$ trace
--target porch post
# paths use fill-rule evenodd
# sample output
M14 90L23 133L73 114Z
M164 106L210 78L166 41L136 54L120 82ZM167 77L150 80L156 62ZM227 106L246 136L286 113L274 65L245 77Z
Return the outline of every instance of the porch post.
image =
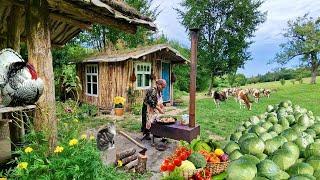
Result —
M35 118L34 123L36 131L44 131L47 136L50 150L52 151L56 143L57 135L57 127L55 102L54 79L52 60L51 47L50 35L48 2L45 0L26 0L26 32L27 36L28 56L28 61L35 66L37 72L39 76L44 82L44 91L37 104L37 107L35 111Z

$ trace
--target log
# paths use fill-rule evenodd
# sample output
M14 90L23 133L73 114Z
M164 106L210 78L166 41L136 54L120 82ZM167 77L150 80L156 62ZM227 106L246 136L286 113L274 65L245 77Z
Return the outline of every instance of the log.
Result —
M147 158L147 156L145 155L139 154L138 159L138 163L136 167L135 166L135 170L137 173L144 174L146 172Z
M135 167L135 165L136 167L138 163L138 159L137 159L133 161L132 161L124 166L124 170L128 171L129 170Z
M122 164L123 166L137 159L139 157L137 155L133 155L131 156L130 156L126 158L122 159Z
M26 34L28 34L27 38L28 54L28 60L35 68L37 72L39 77L44 81L44 90L42 95L37 103L37 107L35 111L35 115L34 124L36 131L42 131L46 133L49 146L51 153L56 145L57 139L57 131L56 108L55 103L54 78L52 61L51 44L50 35L49 14L49 10L47 0L26 0L25 6L26 16Z
M136 153L136 149L135 148L131 148L131 149L124 151L120 152L118 155L118 159L116 160L121 160L130 156L134 155Z

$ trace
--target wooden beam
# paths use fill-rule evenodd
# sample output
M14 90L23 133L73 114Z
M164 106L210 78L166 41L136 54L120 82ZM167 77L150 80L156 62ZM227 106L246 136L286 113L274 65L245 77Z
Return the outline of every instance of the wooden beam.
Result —
M24 10L23 8L19 6L13 5L12 8L11 12L8 18L8 22L7 33L7 47L10 48L11 48L17 52L20 53L20 37L24 29L23 24L24 26L24 22L23 15Z
M49 148L52 153L57 141L57 124L56 117L55 98L54 83L54 79L51 48L50 33L49 16L49 11L48 4L46 0L26 0L26 32L27 36L28 56L28 61L33 64L37 72L39 77L44 81L44 90L42 95L37 103L37 107L35 111L35 117L34 122L35 130L45 132L49 144Z
M137 28L136 25L130 23L126 21L121 20L94 12L90 10L86 9L84 9L76 5L69 2L56 0L48 0L48 2L51 8L62 11L69 14L76 16L85 18L85 19L94 23L97 23L116 28L132 34L136 33Z
M72 25L78 27L82 29L88 30L92 30L92 28L91 24L89 24L73 19L69 17L64 16L52 13L50 13L50 19L64 22L70 25Z
M35 109L37 107L34 105L26 105L28 106L24 106L8 107L0 107L0 114L2 113L6 113L20 111Z

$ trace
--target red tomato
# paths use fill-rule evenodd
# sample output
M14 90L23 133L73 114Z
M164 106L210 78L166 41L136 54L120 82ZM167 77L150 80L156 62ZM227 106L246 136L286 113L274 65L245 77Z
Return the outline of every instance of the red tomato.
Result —
M165 159L163 162L163 164L168 164L170 162L169 159Z
M173 163L169 163L167 167L167 169L170 173L171 172L174 170L175 166Z
M162 164L160 168L161 173L162 172L167 171L167 164Z
M175 158L173 162L174 162L175 165L179 167L180 165L181 167L181 163L182 163L180 158Z
M187 153L185 152L181 153L181 156L180 157L182 161L186 160L188 157Z

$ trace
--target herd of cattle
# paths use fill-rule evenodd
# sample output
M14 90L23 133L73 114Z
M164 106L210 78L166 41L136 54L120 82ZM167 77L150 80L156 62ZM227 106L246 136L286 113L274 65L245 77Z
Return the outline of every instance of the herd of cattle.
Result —
M252 101L249 99L249 95L253 95L251 96L253 97L255 102L258 103L260 98L263 96L270 98L271 90L262 88L261 89L251 88L247 89L235 88L225 88L224 90L218 91L212 90L211 93L212 98L213 98L216 105L216 107L220 107L220 102L229 99L230 97L234 97L234 98L240 105L240 109L245 106L250 110L251 110L253 101Z

